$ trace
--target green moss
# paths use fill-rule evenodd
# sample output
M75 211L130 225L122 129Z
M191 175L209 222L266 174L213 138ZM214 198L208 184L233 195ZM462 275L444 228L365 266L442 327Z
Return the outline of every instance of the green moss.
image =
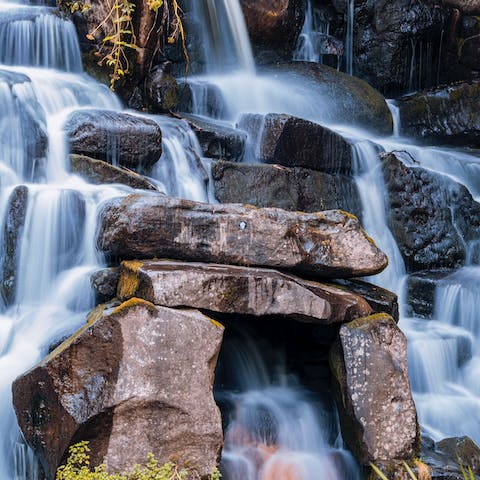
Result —
M356 319L348 323L344 324L345 328L356 329L374 323L384 320L393 321L393 320L389 314L382 312L381 313L377 313L369 316Z
M143 265L143 263L139 261L122 261L121 272L120 277L117 289L117 294L120 299L125 299L133 297L136 294L140 284L138 271Z
M116 315L123 312L128 309L140 306L145 307L151 312L155 311L155 305L149 301L139 298L134 297L127 300L113 310L112 315Z

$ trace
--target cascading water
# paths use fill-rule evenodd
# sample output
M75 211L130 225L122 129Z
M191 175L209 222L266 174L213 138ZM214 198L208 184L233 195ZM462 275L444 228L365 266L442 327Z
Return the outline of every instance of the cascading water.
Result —
M0 149L0 253L0 274L3 278L0 306L0 478L7 480L37 480L37 466L30 451L23 443L16 421L11 398L11 384L16 377L30 368L54 345L84 323L86 313L94 304L89 278L91 273L102 264L94 245L98 207L107 199L133 192L129 187L87 184L78 177L71 175L66 167L68 154L62 126L69 113L76 109L89 107L117 110L121 108L120 102L109 90L82 73L81 59L75 30L72 23L59 17L52 8L0 3ZM206 174L199 160L200 148L186 122L155 118L162 125L165 161L171 168L167 175L161 171L153 171L154 180L168 193L197 200L207 200Z
M353 61L354 31L354 27L355 5L354 0L348 0L346 17L347 23L346 27L345 50L345 72L351 75L353 74Z

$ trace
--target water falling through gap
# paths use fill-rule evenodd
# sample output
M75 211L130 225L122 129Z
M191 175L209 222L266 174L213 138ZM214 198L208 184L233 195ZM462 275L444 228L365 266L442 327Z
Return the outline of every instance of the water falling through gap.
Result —
M348 0L347 13L347 24L345 46L345 72L350 75L353 75L353 59L354 51L353 53L354 35L354 16L355 14L354 7L355 9L354 0Z

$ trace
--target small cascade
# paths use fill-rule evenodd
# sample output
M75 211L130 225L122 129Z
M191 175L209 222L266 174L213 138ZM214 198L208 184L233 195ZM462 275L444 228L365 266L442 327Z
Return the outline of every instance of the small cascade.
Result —
M297 47L292 58L298 61L306 61L323 63L322 41L330 34L330 22L324 18L320 11L313 7L311 0L308 0L306 10L305 21L297 43Z
M0 64L9 65L20 65L53 68L65 71L78 72L82 71L82 64L75 27L71 22L61 18L55 9L43 7L26 7L13 9L11 8L3 9L0 3Z
M346 27L345 50L345 72L350 75L353 75L353 62L354 32L354 26L355 4L355 0L348 0L347 8L346 21Z
M338 420L331 404L312 400L313 395L301 387L294 375L288 374L281 358L277 358L277 363L271 368L267 367L266 360L268 353L278 352L278 348L269 350L265 345L257 345L251 338L242 336L241 342L227 340L224 347L228 364L220 367L231 371L229 389L220 391L217 396L221 404L227 405L229 419L225 434L225 444L222 457L222 472L227 480L275 480L291 478L298 480L317 480L321 471L322 477L331 480L360 480L359 469L350 453L342 448Z

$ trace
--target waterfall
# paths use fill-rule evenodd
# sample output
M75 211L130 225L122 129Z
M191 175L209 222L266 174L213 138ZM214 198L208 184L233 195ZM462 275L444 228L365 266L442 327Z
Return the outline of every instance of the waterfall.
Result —
M346 20L347 20L346 30L345 47L345 72L351 75L353 74L353 54L354 34L354 16L355 12L354 9L355 7L354 0L348 0Z

